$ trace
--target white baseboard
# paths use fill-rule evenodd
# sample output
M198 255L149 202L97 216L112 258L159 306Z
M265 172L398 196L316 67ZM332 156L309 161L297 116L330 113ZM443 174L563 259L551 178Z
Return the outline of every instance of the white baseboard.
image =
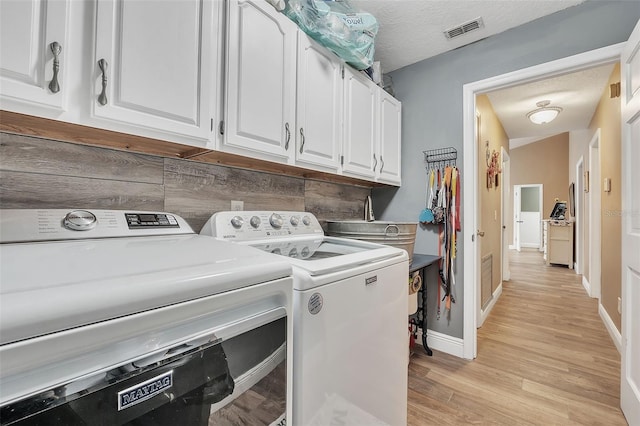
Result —
M484 322L489 315L494 306L497 302L502 292L502 284L501 282L492 295L492 297L489 303L483 311L481 308L481 314L480 319L477 326L478 328L482 326Z
M440 351L460 358L464 358L463 343L463 339L454 337L428 329L427 332L427 343L430 349ZM418 330L418 333L416 341L416 346L422 346L422 330Z
M601 318L603 322L619 353L621 353L622 347L622 340L621 333L617 329L611 318L604 308L603 305L599 303L598 306L598 311Z
M588 296L591 297L591 291L590 284L586 277L583 274L582 279L582 284L585 289Z

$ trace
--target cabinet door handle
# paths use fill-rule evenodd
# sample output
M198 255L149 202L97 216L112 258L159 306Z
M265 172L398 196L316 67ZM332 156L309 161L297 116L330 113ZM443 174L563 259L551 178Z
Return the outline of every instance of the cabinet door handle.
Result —
M107 83L107 74L108 64L105 59L101 59L98 61L98 65L102 73L102 90L97 99L99 104L103 106L107 104L107 97L106 93Z
M478 236L483 237L484 237L485 233L486 232L478 230L477 233Z
M375 171L378 162L375 154L374 152L373 157L374 163L373 167L373 171Z
M59 65L59 56L63 47L57 42L55 41L50 44L50 48L52 52L54 57L53 64L53 75L48 87L52 93L58 93L60 90L60 86L58 81Z
M305 137L303 132L303 128L301 126L300 130L301 140L301 144L299 152L300 152L302 155L305 142Z
M288 152L289 147L291 132L290 134L289 124L287 121L285 124L286 139L285 144L285 150L287 150Z
M380 156L381 167L380 168L379 172L382 173L384 166L384 161L382 156Z

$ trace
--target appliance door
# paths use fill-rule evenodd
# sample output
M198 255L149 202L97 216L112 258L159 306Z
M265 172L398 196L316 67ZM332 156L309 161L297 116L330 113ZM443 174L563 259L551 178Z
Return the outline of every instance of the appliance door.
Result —
M390 259L400 261L408 258L405 251L389 246L350 239L330 237L314 238L298 238L267 240L249 243L249 245L265 251L289 257L292 264L305 270L312 277L354 268L359 265L370 264Z
M245 424L268 425L284 422L286 407L286 352L287 320L285 316L246 330L246 326L236 325L236 329L243 332L222 339L220 335L229 336L228 331L204 334L177 344L167 350L144 356L91 376L79 378L69 383L2 407L0 413L1 425L172 425Z

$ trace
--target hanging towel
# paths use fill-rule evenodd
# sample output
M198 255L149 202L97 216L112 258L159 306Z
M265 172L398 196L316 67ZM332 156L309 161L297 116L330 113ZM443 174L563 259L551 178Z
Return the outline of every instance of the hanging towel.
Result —
M433 223L434 219L433 210L434 188L434 184L435 174L434 170L430 170L429 175L427 179L427 197L426 206L424 210L420 213L419 220L420 223L425 224Z

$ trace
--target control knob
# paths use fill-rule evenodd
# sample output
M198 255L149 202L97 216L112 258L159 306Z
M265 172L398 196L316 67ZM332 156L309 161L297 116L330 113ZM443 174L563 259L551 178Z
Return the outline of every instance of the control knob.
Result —
M290 218L290 222L292 226L298 226L300 220L298 216L293 216Z
M309 226L311 223L311 218L310 220L309 216L304 216L302 219L302 221L305 226Z
M88 211L84 210L76 210L70 212L64 217L63 224L67 229L78 231L83 231L93 229L97 224L97 220L96 216L92 213Z
M241 216L234 216L231 220L231 224L234 228L238 229L241 228L244 222Z
M257 216L252 216L250 220L250 224L252 227L257 229L259 226L261 222L260 218Z
M280 229L283 225L283 219L279 214L275 213L274 213L269 217L269 222L272 227L276 229Z

